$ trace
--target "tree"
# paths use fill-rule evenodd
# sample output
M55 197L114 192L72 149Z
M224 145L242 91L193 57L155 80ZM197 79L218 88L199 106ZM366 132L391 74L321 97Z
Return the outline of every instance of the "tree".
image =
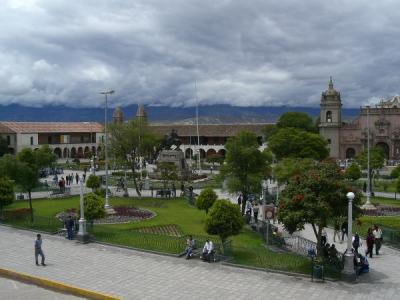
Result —
M283 184L288 183L290 178L294 176L299 175L307 169L314 167L315 163L312 159L289 158L285 158L276 164L273 170L274 176L279 184L285 183Z
M355 162L354 162L346 169L345 173L345 177L349 180L353 181L353 182L361 178L361 171L359 165Z
M281 128L269 139L268 146L275 155L278 160L289 157L298 158L311 158L317 160L322 160L328 157L329 151L327 147L327 142L318 134L309 132L295 128Z
M378 170L384 167L384 165L385 155L383 151L380 147L374 147L370 149L369 170L366 171L369 173L369 183L370 191L368 192L372 192L372 179L374 172L372 171L377 170ZM358 155L356 159L357 161L361 166L361 168L365 170L368 169L368 152L369 151L365 150Z
M5 154L9 153L7 140L0 135L0 157L4 155Z
M199 195L196 200L196 205L198 209L207 211L206 212L207 215L208 213L208 211L212 206L217 199L218 197L214 190L210 187L206 187L208 188L203 189Z
M244 131L238 133L237 137L229 138L225 146L227 152L225 162L220 169L219 180L226 180L228 190L231 192L242 192L244 201L247 201L247 195L251 193L259 193L261 190L261 180L269 176L271 172L270 165L272 161L272 156L269 150L259 151L258 147L257 138L254 133Z
M22 149L16 156L13 156L8 154L0 158L0 174L8 177L14 180L18 186L20 186L23 191L28 193L29 204L31 212L31 222L33 222L33 211L31 193L34 188L39 184L39 172L41 168L48 167L55 163L56 157L46 144L39 149L34 151L29 148Z
M336 219L347 215L348 201L346 195L349 189L346 185L341 171L335 162L330 160L317 163L316 167L304 171L301 175L291 178L285 189L281 194L278 217L290 234L298 230L303 230L305 224L309 223L312 227L317 240L317 249L318 255L321 255L321 237L322 229L327 226L327 221ZM361 198L359 192L355 192L356 196L353 202L353 218L357 218L360 213Z
M138 168L137 163L141 157L148 157L152 155L155 149L159 144L162 138L155 133L154 133L145 120L138 118L130 120L126 123L118 124L109 124L111 151L115 158L125 162L125 164L131 168L132 174L136 174ZM136 177L133 177L134 186L138 195L141 195Z
M93 174L91 174L88 178L86 182L86 187L93 189L91 190L93 191L101 187L101 181L99 177Z
M106 213L104 207L103 199L99 196L93 193L89 193L91 194L86 194L84 197L84 214L86 219L91 220L99 219L104 217ZM80 215L80 210L79 213Z
M267 141L268 141L270 137L274 135L279 129L275 124L269 124L265 126L263 130L264 140Z
M308 114L301 112L287 112L283 114L282 114L278 121L276 125L278 129L287 128L295 128L306 131L314 132L318 131L315 129L317 129L311 118L310 118Z
M12 182L6 177L0 177L0 215L2 212L4 207L9 205L12 204L15 199L15 195L14 186Z
M173 181L178 179L178 177L177 168L175 164L171 162L161 162L157 164L157 171L160 175L161 179L163 182L164 189L166 189L170 181Z
M396 184L396 192L399 193L400 193L400 176L398 179L397 177Z
M227 200L217 200L212 206L208 215L206 219L205 229L207 233L212 234L218 235L223 244L229 236L236 235L238 234L243 226L244 222L240 212L238 209L237 205L233 204Z

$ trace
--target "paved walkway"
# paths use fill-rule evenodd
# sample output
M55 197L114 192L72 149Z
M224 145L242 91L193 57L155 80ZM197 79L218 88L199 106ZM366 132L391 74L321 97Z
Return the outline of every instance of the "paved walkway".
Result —
M196 260L188 260L140 252L97 244L84 245L55 236L43 235L43 246L46 256L47 267L35 266L33 254L34 233L0 226L1 256L0 267L14 270L59 281L80 287L99 291L129 299L268 299L391 299L396 299L400 292L400 279L398 275L383 269L374 283L361 283L354 285L341 282L312 283L309 278L276 274L231 267L216 263L209 264ZM400 264L397 253L389 253L384 249L384 255L376 259L384 261L387 254L396 259L386 266L392 269ZM3 293L0 289L0 299Z

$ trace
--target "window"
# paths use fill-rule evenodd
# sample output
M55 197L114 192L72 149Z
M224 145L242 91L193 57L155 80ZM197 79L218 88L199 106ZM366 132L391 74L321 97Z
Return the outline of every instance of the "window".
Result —
M11 142L10 136L7 136L7 145L9 146Z
M80 142L83 143L84 141L84 136L82 134L80 137Z
M52 136L48 136L48 144L52 144Z
M32 135L30 138L30 145L33 145L34 143L34 139Z
M332 112L331 111L327 111L326 116L326 122L331 123L332 121Z

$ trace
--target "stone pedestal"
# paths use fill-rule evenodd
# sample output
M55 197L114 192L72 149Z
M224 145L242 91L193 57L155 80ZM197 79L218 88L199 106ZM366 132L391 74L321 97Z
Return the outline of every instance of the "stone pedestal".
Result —
M363 205L360 207L364 210L375 210L377 209L374 205L370 203L368 205L367 203Z
M114 209L110 206L106 208L105 207L105 211L107 215L115 215L116 213Z
M351 282L355 282L356 280L356 273L354 267L354 253L348 253L346 252L344 256L344 267L342 273L342 278L346 281Z
M86 220L82 219L80 219L79 222L79 230L76 236L76 240L79 242L83 243L87 243L90 242L90 237L88 233L87 234L86 225Z

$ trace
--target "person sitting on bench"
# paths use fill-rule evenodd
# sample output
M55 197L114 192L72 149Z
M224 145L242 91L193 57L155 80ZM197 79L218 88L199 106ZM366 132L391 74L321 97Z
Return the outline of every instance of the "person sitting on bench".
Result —
M193 250L195 246L195 239L194 241L192 235L189 235L187 240L186 241L186 248L184 254L186 255L186 259L190 259L191 258L193 254Z
M207 238L205 244L203 248L202 257L201 257L203 261L211 262L210 261L211 257L213 254L214 250L214 246L212 242L208 239Z

